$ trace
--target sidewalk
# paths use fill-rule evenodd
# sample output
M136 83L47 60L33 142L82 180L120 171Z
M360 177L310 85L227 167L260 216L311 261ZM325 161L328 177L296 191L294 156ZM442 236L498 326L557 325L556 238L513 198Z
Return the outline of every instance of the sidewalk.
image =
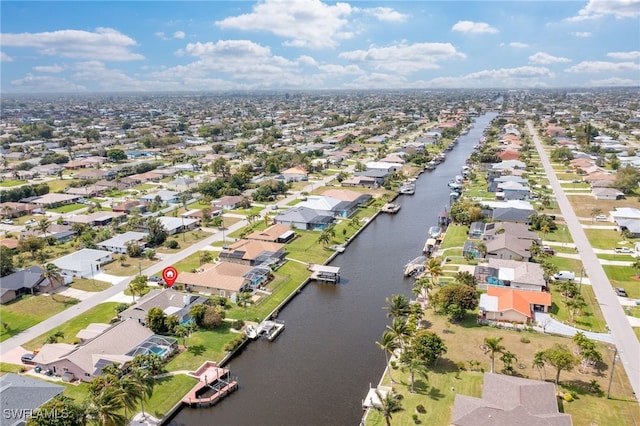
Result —
M547 333L558 334L571 337L580 332L584 333L585 336L593 340L608 343L614 343L613 337L607 333L598 333L581 330L558 321L552 318L549 314L540 312L535 312L535 316L534 319L540 328L538 330Z

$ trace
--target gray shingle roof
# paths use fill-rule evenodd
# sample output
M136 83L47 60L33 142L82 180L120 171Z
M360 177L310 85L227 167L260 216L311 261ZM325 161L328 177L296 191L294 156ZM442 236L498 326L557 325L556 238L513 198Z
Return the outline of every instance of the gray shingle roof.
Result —
M25 416L30 410L34 410L54 397L62 393L65 387L40 380L30 378L13 373L8 373L0 377L0 402L3 414L0 423L3 426L15 425L22 424L25 419L17 416L14 418L7 418L6 413L20 413Z
M16 272L7 276L0 278L0 287L4 290L18 290L24 288L30 289L43 281L42 275L45 271L43 269L37 266L33 266Z

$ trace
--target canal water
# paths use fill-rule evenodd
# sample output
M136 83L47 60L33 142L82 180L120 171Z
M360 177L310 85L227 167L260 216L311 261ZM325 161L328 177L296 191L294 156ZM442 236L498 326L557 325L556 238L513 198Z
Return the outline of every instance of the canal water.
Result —
M447 154L447 159L434 170L423 173L418 180L415 195L404 195L395 200L403 206L396 215L379 215L330 265L341 267L341 281L338 285L310 283L279 313L278 319L286 322L286 328L274 342L262 338L251 343L229 363L233 375L239 378L240 389L212 408L183 409L171 420L170 425L296 425L358 425L363 412L361 406L370 384L377 385L385 366L385 355L375 344L389 322L384 309L385 299L395 293L411 294L412 280L403 278L403 266L421 253L429 227L437 224L437 215L449 205L449 181L458 174L484 130L497 114L489 113L477 118L474 126L467 135L462 135L457 146Z

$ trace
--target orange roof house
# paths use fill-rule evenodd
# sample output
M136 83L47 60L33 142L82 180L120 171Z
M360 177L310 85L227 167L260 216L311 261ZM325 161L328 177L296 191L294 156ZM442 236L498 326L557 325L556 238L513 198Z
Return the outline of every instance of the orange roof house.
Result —
M517 290L505 287L501 287L489 286L486 294L482 294L480 300L479 314L483 320L488 320L521 323L525 324L532 320L536 311L541 312L547 312L552 303L550 293L521 290Z

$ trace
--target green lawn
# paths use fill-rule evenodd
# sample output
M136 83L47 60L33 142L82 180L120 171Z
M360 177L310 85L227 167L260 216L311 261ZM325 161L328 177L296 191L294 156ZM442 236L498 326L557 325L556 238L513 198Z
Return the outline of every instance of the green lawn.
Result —
M571 325L584 330L596 332L606 332L606 325L592 288L588 285L582 285L581 289L581 293L587 303L587 307L583 310L582 315L575 314L574 321ZM550 311L557 320L569 323L569 313L564 302L564 298L558 290L556 285L551 285L552 302L552 306Z
M549 256L548 258L551 263L557 266L559 270L567 270L575 272L576 280L578 280L582 269L582 261L578 259L569 258L556 256Z
M0 328L0 341L3 341L64 310L71 306L75 305L80 300L58 295L51 296L42 294L34 296L30 295L23 296L15 301L5 304L0 307L0 315L2 322L9 324L9 329Z
M249 209L236 209L232 211L231 212L231 213L245 215L258 214L265 208L263 207L257 206L253 206Z
M139 185L135 185L132 189L140 191L144 191L150 189L154 189L158 188L158 186L153 184L137 184Z
M451 225L447 228L445 236L440 247L442 249L453 247L462 247L466 241L468 232L468 227L464 225Z
M38 337L22 345L25 349L34 350L41 347L45 342L47 337L58 331L62 331L65 337L58 342L73 343L77 340L75 336L81 330L85 328L91 323L108 323L115 315L115 307L119 304L116 302L106 302L96 306Z
M185 258L178 262L173 265L179 272L190 272L195 269L201 266L200 259L200 251ZM215 255L217 256L217 252Z
M188 349L175 356L166 366L167 371L188 370L195 370L207 360L219 362L223 359L226 353L223 349L226 343L234 339L237 334L230 331L230 322L224 322L220 328L213 330L200 330L192 334L187 341L187 345Z
M624 246L619 243L625 240L618 231L611 229L583 229L592 247L603 249L613 249L617 246ZM623 245L629 247L633 247L633 245L636 241L640 241L639 239L628 239L628 243Z
M24 366L13 364L5 363L1 363L0 361L0 375L11 372L12 373L20 373L24 367Z
M156 380L152 396L145 404L145 411L157 418L163 418L171 408L181 400L193 387L197 383L197 379L184 375L177 375Z
M308 231L296 230L297 237L294 240L287 244L286 249L288 253L287 256L304 262L317 263L323 263L331 255L333 251L319 243L318 239L321 233L318 231ZM341 237L340 233L337 229L336 238ZM330 245L335 244L333 241Z
M563 242L572 243L573 241L570 232L566 229L564 225L558 225L558 228L552 232L545 234L539 233L543 240L554 242Z
M630 298L640 299L640 280L638 279L636 270L629 266L623 266L603 265L603 268L613 287L623 287Z
M158 259L150 260L144 257L136 258L127 258L123 265L116 257L116 260L104 266L103 267L103 272L114 275L124 277L136 275L145 269L159 261Z
M47 211L51 212L62 213L66 213L84 208L88 207L87 205L78 203L73 203L75 204L69 204L54 208L48 208Z
M110 283L97 280L88 279L84 278L77 278L77 276L69 286L75 289L91 292L99 292L111 287Z
M2 180L4 181L0 181L0 187L11 187L25 184L29 183L25 181L9 180Z

